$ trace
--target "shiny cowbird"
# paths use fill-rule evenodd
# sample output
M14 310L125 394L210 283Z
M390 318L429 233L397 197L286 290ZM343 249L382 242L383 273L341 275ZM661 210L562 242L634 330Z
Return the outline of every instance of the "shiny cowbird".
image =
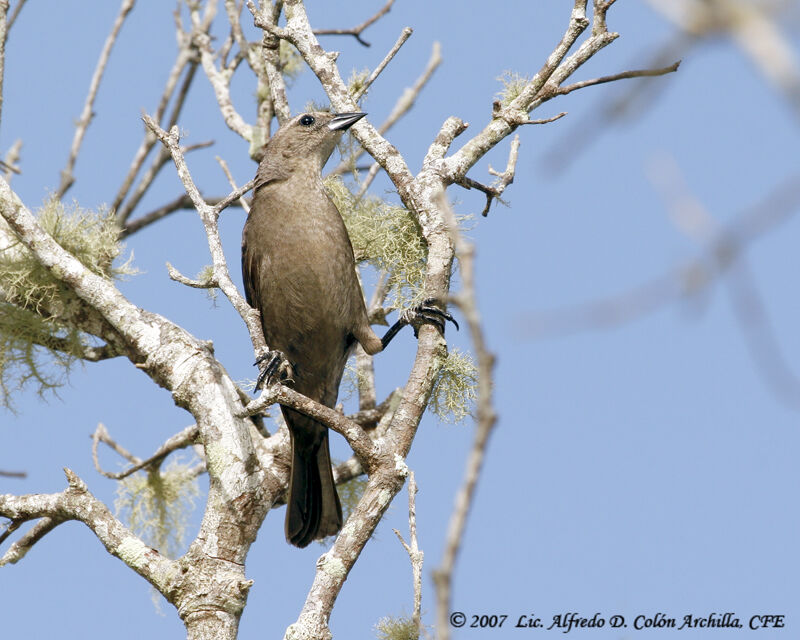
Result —
M256 175L252 206L243 231L242 250L243 279L248 303L260 311L265 338L271 351L258 362L263 365L257 387L265 380L292 378L295 390L329 407L334 407L346 361L358 342L369 355L381 351L403 325L431 321L443 331L448 314L428 305L406 312L382 340L371 329L362 291L356 275L353 249L341 216L324 189L321 172L343 132L366 114L308 112L287 121L269 141ZM342 526L342 510L332 477L327 428L313 419L285 406L281 408L292 438L292 459L285 525L286 540L299 547L336 533Z

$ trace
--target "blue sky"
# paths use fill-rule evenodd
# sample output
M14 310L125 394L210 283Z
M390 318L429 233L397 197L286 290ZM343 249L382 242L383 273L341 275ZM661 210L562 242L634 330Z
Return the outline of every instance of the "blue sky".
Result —
M506 192L509 208L496 205L468 231L477 249L478 290L489 344L497 356L496 400L499 417L455 576L453 609L468 614L536 615L548 622L556 613L697 616L732 610L746 623L753 614L786 614L787 628L768 637L796 637L800 583L800 518L796 503L800 441L799 413L775 394L756 365L731 302L732 279L718 278L705 292L613 329L534 339L530 331L531 314L624 293L701 254L704 247L677 229L650 175L674 161L691 191L723 227L797 171L800 128L796 115L728 38L719 37L690 49L677 74L650 81L664 84L655 104L640 117L612 125L601 116L604 105L629 87L620 83L582 90L544 105L534 118L570 112L555 124L523 129L516 179ZM412 112L387 135L415 171L444 118L456 114L478 130L487 121L503 70L534 74L563 32L569 15L567 3L510 1L490 9L478 2L442 3L399 0L387 16L363 34L374 45L367 50L348 38L324 37L322 46L338 50L341 73L377 65L405 25L416 32L372 88L364 108L378 124L422 71L435 40L441 41L444 61ZM113 503L115 485L93 471L89 435L100 421L129 449L143 457L193 420L129 363L119 360L77 368L57 397L43 404L31 390L15 398L19 414L0 413L0 468L27 470L27 480L0 478L0 493L55 492L66 486L61 467L72 467L101 499ZM22 173L11 185L31 208L57 187L92 71L119 3L94 1L25 6L7 47L0 150L22 137ZM184 628L168 604L158 616L147 584L106 552L85 526L70 522L47 536L20 564L0 570L0 614L7 637L180 637ZM142 137L141 110L153 112L175 52L171 3L139 3L125 24L109 65L69 196L88 209L111 201ZM194 276L209 260L200 222L187 210L152 226L126 243L142 273L120 285L128 298L215 343L217 355L236 380L253 376L250 342L238 317L222 299L215 309L202 294L168 280L164 262ZM379 617L411 612L411 567L391 528L406 532L406 492L402 492L353 570L334 610L330 627L337 638L367 638ZM446 527L473 433L472 424L442 425L431 415L424 420L408 461L417 476L420 545L425 554L423 605L428 623L434 621L431 571L439 563ZM299 613L322 547L294 550L283 541L283 512L269 516L249 557L247 575L255 581L241 625L241 638L279 637ZM786 361L800 371L799 306L796 289L798 220L792 217L747 247L745 263ZM188 143L214 139L214 148L193 153L188 160L195 179L207 195L227 194L228 186L213 156L225 157L240 184L255 173L244 143L225 128L203 75L195 83L181 123ZM641 2L618 2L609 13L609 27L622 35L578 73L577 80L645 66L674 31ZM308 3L311 22L319 28L354 25L376 10L381 3ZM402 384L415 349L410 331L378 358L379 394ZM230 209L220 221L227 255L237 283L242 210ZM183 188L169 166L138 209L141 214L178 196ZM296 113L310 100L325 101L318 83L308 71L294 81L289 99ZM673 633L604 629L569 634L597 639L668 637ZM484 196L455 187L450 192L459 213L478 213ZM246 119L252 122L253 89L242 72L234 100ZM471 171L472 178L488 181L487 166L505 167L507 141ZM521 632L506 625L501 629L456 631L455 638L516 638ZM550 171L556 149L575 157L563 173ZM593 141L568 135L576 128L603 131ZM447 333L452 345L468 348L467 331ZM797 50L797 25L787 20L785 35ZM372 193L392 198L387 181L378 180ZM333 454L345 458L348 448L336 435ZM722 634L682 631L682 639Z

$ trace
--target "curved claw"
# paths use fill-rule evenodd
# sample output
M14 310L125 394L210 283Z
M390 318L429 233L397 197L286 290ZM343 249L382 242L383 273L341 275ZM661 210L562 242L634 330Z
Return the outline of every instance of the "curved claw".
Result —
M260 371L256 381L255 389L260 389L266 382L267 386L277 382L294 382L292 378L293 372L291 363L281 351L273 350L265 353L258 358L254 364L255 366L259 366Z

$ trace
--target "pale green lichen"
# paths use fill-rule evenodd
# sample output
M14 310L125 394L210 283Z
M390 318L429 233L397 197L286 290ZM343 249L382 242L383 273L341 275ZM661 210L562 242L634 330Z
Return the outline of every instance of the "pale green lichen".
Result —
M452 423L459 423L467 416L471 414L477 395L477 369L472 356L454 347L443 360L432 389L429 405L429 409L435 413L443 422Z
M209 287L204 290L208 298L216 307L217 297L219 291L217 287L208 286L212 282L214 279L214 269L213 265L205 265L202 269L196 276L196 280Z
M417 640L420 636L420 631L418 627L411 618L402 616L387 616L379 620L374 627L376 636L380 640Z
M188 520L194 506L194 499L199 496L197 477L191 466L174 459L167 468L138 472L119 481L115 503L116 513L125 519L129 527L149 545L169 557L177 557L182 547L187 530Z
M139 567L144 564L144 560L148 547L140 540L134 537L126 537L119 545L117 549L117 553L121 560L131 567Z
M10 393L30 383L35 384L40 395L63 383L70 366L86 347L97 343L74 326L60 319L59 314L67 308L83 305L74 292L45 267L20 242L0 249L0 369L0 402L10 408ZM36 214L40 225L64 248L95 274L110 279L135 273L129 259L119 264L113 264L122 251L118 240L119 230L114 215L109 211L90 212L75 205L68 207L56 199L50 199ZM10 228L0 219L6 235L15 237Z
M508 70L502 73L497 79L503 86L502 90L495 95L499 101L503 107L507 106L515 99L519 96L530 81L530 77Z
M343 561L329 552L324 554L318 563L318 568L326 573L333 578L338 580L345 579L347 572Z
M406 308L420 303L424 297L422 287L427 256L427 250L419 226L411 212L401 206L391 204L373 196L367 196L357 199L339 177L330 177L325 180L326 189L342 215L348 230L357 262L369 264L376 269L387 273L390 304L395 308Z
M365 69L359 70L353 69L347 83L348 92L351 96L355 96L361 93L366 85L366 81L369 77L370 73L369 69Z

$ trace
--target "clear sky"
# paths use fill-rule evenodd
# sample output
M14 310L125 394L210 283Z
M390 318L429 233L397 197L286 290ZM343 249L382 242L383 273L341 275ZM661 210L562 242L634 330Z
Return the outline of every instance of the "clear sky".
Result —
M745 278L754 286L785 361L800 372L800 305L797 294L799 220L793 217L748 246L742 270L717 278L701 293L614 328L536 339L531 334L531 314L622 294L702 255L706 245L676 228L660 185L674 165L721 229L797 171L800 121L729 38L721 36L689 49L677 75L651 80L662 88L642 117L610 125L603 108L631 86L620 83L580 91L546 104L533 117L570 113L555 124L524 129L515 183L506 192L509 208L497 205L468 232L477 247L478 287L489 345L497 355L496 399L499 417L455 576L453 610L466 613L550 618L560 613L638 616L735 612L745 625L755 614L785 614L786 628L759 637L794 638L800 634L800 510L797 505L800 429L796 388L793 407L766 382L733 304ZM556 0L458 3L398 0L390 14L363 34L373 47L364 49L350 38L325 37L322 45L339 50L342 74L378 64L406 25L416 32L373 87L364 106L377 125L421 72L437 39L445 60L413 110L388 136L415 171L444 118L456 114L478 130L487 121L503 70L534 74L564 32L571 3ZM113 503L115 485L92 469L89 435L101 421L124 446L143 457L193 420L126 360L79 366L58 396L43 404L31 390L15 398L19 414L0 413L0 468L28 471L27 480L0 478L0 493L56 492L65 488L62 466L75 470L99 498ZM22 173L11 184L31 209L56 188L99 51L119 7L116 1L28 3L11 33L7 50L0 151L22 138ZM181 637L184 628L168 604L156 613L148 584L107 553L85 526L70 522L51 533L19 564L0 570L0 627L7 638ZM139 2L124 27L108 67L69 196L89 209L111 202L142 136L141 110L153 112L175 52L171 3ZM242 323L222 298L215 309L203 294L169 281L165 261L192 276L210 261L201 227L195 215L183 211L132 237L128 244L142 273L120 285L129 299L214 342L217 355L236 380L253 377L251 346ZM402 492L353 570L332 615L331 628L337 638L368 638L379 617L411 613L411 569L392 527L407 533L406 492ZM241 638L278 638L299 612L323 547L290 548L283 539L283 511L270 514L249 556L247 575L255 581L241 625ZM419 542L425 553L424 608L427 622L433 622L432 570L439 562L447 523L473 433L473 424L442 425L431 414L423 422L408 461L417 476ZM255 173L244 143L225 128L206 79L199 73L181 122L188 144L213 139L216 146L190 155L190 169L206 195L221 195L229 190L213 156L225 157L240 185ZM609 13L609 27L622 36L581 70L576 80L647 66L675 31L641 2L618 2ZM308 12L316 28L356 25L381 5L377 2L309 2ZM382 393L403 383L415 348L410 331L377 359ZM242 210L230 209L221 222L228 259L237 283ZM139 208L140 214L175 198L183 189L169 166ZM670 638L678 632L606 628L571 632L571 638ZM325 96L310 71L295 80L289 96L294 112ZM502 629L460 629L455 638L511 638L529 634L506 623ZM455 187L450 192L460 214L480 212L484 196ZM242 114L252 122L253 91L243 72L234 97ZM509 139L486 159L497 169L505 166ZM735 631L683 631L679 638L727 637ZM781 23L791 47L798 48L797 20ZM564 171L553 172L555 152L574 157ZM468 335L448 332L451 344L468 348ZM372 192L392 198L387 182L376 181ZM469 175L489 181L484 160ZM335 435L334 455L347 456L347 446ZM203 509L199 502L192 521L196 528Z

